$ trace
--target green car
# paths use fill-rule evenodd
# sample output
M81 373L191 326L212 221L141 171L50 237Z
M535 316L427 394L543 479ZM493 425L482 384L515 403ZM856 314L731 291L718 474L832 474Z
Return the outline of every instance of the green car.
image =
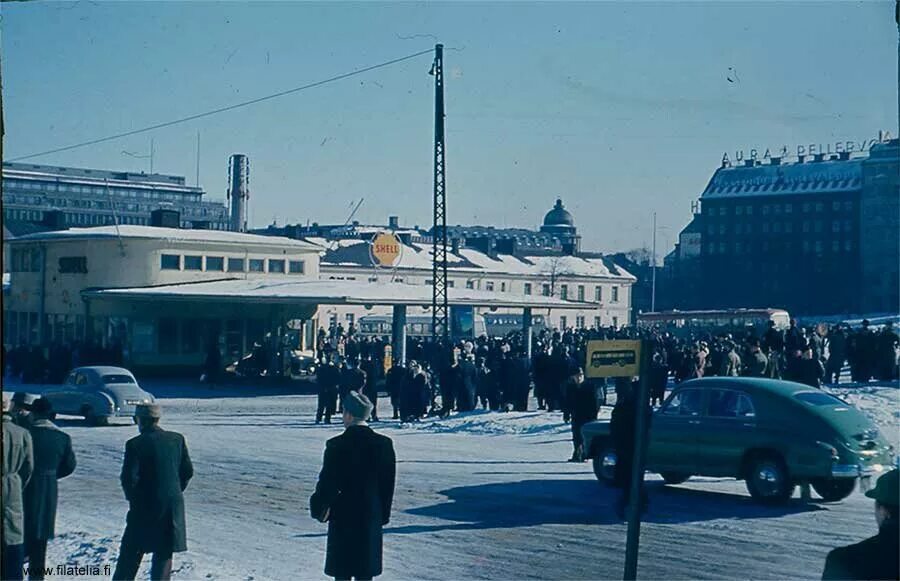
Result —
M892 468L894 450L865 415L839 398L817 389L793 382L755 378L715 377L688 381L678 385L651 419L646 467L648 471L659 473L667 484L680 484L695 475L744 479L754 500L770 503L784 502L791 497L797 484L808 482L825 501L839 501L851 494L857 481L865 488L871 477ZM610 434L608 419L587 423L583 428L584 445L593 460L594 473L601 482L612 483L616 464L616 454Z

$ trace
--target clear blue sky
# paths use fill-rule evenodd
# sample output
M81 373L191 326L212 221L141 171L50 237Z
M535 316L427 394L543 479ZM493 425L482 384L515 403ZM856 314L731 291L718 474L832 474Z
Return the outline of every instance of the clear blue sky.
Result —
M547 3L358 4L348 3L102 3L84 0L72 3L50 2L5 3L2 7L2 49L7 159L164 121L301 85L445 43L447 80L447 165L449 222L535 227L558 195L575 214L586 248L611 252L649 243L651 211L659 212L660 254L688 221L691 201L697 198L726 150L873 137L880 128L897 133L897 32L891 0L863 2ZM383 224L394 213L407 225L431 223L433 88L428 55L392 67L230 113L155 132L155 171L195 177L195 132L202 132L201 185L212 199L224 199L228 155L240 151L251 158L251 224L345 220L353 201L366 197L357 219ZM147 152L151 135L146 135L34 159L36 163L139 170L147 165L120 152Z

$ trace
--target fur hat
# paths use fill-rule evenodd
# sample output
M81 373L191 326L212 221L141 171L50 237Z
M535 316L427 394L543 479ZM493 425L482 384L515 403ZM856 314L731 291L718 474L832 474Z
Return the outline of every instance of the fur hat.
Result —
M343 406L346 413L350 414L353 418L365 421L368 420L374 408L373 404L365 395L355 391L350 391L343 401Z
M153 418L157 419L161 418L161 407L157 404L139 404L135 407L134 418Z

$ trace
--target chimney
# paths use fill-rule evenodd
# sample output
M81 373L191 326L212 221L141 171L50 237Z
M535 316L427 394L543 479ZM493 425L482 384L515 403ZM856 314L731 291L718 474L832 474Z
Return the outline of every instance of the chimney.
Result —
M400 229L399 228L399 217L397 216L389 216L388 219L388 225L389 229L394 230Z
M771 157L770 160L770 164L772 165L776 165L776 166L781 164L781 157Z
M63 211L55 209L53 210L44 211L42 218L42 224L52 230L67 230L66 217Z
M816 153L818 154L814 154L814 162L820 162L824 160L824 158L825 154L821 153Z
M460 239L458 238L453 238L451 241L452 248L451 252L455 255L458 255L460 250Z
M167 209L159 209L151 211L151 217L150 224L155 227L172 228L176 229L180 227L180 214L177 210Z
M850 152L845 151L838 153L839 159L839 160L844 161L845 161L850 159Z
M746 167L753 167L754 165L754 160L745 160L744 165Z

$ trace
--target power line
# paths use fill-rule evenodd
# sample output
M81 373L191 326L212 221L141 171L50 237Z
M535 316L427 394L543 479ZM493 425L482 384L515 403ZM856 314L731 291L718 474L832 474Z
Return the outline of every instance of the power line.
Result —
M313 88L402 62L427 54L432 53L434 48L416 53L345 73L326 79L276 93L182 118L134 130L62 147L9 159L9 161L19 161L88 146L172 126L244 107Z

